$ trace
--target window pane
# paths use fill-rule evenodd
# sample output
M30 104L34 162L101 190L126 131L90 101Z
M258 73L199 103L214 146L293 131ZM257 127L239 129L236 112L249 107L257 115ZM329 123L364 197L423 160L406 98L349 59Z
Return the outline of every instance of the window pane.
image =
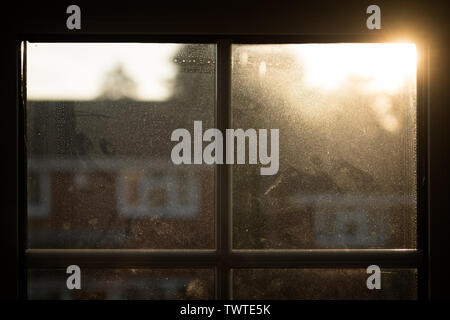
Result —
M381 269L381 289L368 290L366 281L369 276L364 269L238 269L233 271L233 299L293 299L324 300L357 299L363 300L374 299L417 299L417 271L413 269Z
M238 249L286 248L290 249L341 248L416 248L416 47L411 44L303 44L299 45L234 45L232 51L232 104L234 128L279 129L279 172L274 175L260 175L262 165L233 165L233 246Z
M61 269L42 270L34 269L28 271L28 298L35 300L43 300L47 299L56 300L82 299L87 300L141 300L152 299L156 300L163 299L214 299L214 271L209 269L175 270L157 269L153 270L143 269L82 269L81 290L69 290L66 285L67 275L65 270Z
M209 165L177 166L171 162L171 151L174 144L171 140L171 132L178 128L190 128L195 120L202 120L205 126L214 127L215 67L215 46L205 44L178 45L174 44L97 44L93 43L39 44L28 44L27 62L28 92L27 108L28 222L28 246L34 248L107 248L200 249L214 247L214 167Z

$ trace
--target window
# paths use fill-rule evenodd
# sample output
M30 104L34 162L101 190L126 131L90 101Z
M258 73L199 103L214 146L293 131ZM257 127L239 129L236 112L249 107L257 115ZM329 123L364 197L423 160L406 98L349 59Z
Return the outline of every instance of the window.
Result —
M205 164L194 168L174 166L170 159L172 144L169 134L177 128L189 126L194 120L203 120L205 125L214 126L214 46L199 44L164 44L28 43L27 50L27 162L29 176L29 199L39 199L39 210L30 202L28 224L28 248L101 249L214 249L214 168Z
M416 47L411 44L284 44L280 45L233 45L232 98L233 126L239 128L280 128L280 168L276 178L260 175L253 165L234 166L233 171L233 245L240 249L379 249L383 248L416 249L417 192L416 183Z
M29 299L201 299L218 298L257 299L417 299L422 282L419 202L421 190L417 183L423 173L419 171L417 95L416 46L409 43L304 43L262 44L216 39L207 43L26 43L26 119L27 209L26 226L27 290ZM170 159L172 145L169 134L177 128L191 128L195 120L202 120L204 128L280 128L280 167L277 175L263 177L255 165L174 165ZM85 276L86 291L68 294L65 289L65 267L78 264ZM378 264L383 269L383 292L367 291L365 267Z
M65 270L37 269L29 270L29 285L28 294L30 299L76 299L91 300L95 299L122 300L171 299L214 299L214 271L207 269L123 269L96 269L90 268L83 272L83 290L67 290L65 283L66 279Z

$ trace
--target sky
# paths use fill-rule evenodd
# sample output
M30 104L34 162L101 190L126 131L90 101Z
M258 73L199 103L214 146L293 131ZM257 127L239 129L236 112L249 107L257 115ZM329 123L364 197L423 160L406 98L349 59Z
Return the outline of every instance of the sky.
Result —
M162 101L171 98L171 81L176 77L176 67L172 60L180 45L176 44L120 43L27 43L27 97L32 100L93 100L101 94L101 88L104 75L119 65L123 66L124 72L137 83L137 100ZM408 43L379 43L365 44L347 43L343 44L303 44L279 46L283 51L288 48L304 67L304 84L322 90L335 90L347 79L355 76L366 80L370 91L396 92L408 77L415 76L417 54L415 45ZM265 73L267 66L263 63L258 71ZM258 51L263 50L264 46L256 46Z
M169 83L176 75L176 65L171 61L179 46L175 44L106 43L27 43L27 97L31 100L88 100L95 99L101 92L101 85L105 74L119 64L123 66L125 72L138 84L137 93L137 100L146 100L161 101L170 98L171 92Z

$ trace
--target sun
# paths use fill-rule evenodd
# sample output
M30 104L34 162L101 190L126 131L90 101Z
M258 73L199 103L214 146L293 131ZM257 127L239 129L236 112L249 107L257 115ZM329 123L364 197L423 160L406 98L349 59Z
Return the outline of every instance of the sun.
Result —
M305 85L325 90L332 90L337 89L349 79L355 79L361 82L365 90L372 92L394 93L399 91L406 82L416 79L417 53L416 45L411 43L343 43L341 44L312 44L292 45L291 49L303 67Z

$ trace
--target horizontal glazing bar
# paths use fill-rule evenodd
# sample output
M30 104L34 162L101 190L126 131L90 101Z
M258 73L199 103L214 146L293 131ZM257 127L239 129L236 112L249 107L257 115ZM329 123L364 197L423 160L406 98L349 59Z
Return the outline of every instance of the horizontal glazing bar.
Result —
M27 249L26 254L26 263L28 268L63 268L75 263L81 267L104 268L116 268L125 267L129 268L196 267L215 266L220 263L226 265L230 268L266 268L277 267L281 268L302 267L359 267L375 264L381 267L420 267L421 251L404 249L344 250L271 250L240 250L225 254L210 250L154 250L138 249L134 250L110 249Z

